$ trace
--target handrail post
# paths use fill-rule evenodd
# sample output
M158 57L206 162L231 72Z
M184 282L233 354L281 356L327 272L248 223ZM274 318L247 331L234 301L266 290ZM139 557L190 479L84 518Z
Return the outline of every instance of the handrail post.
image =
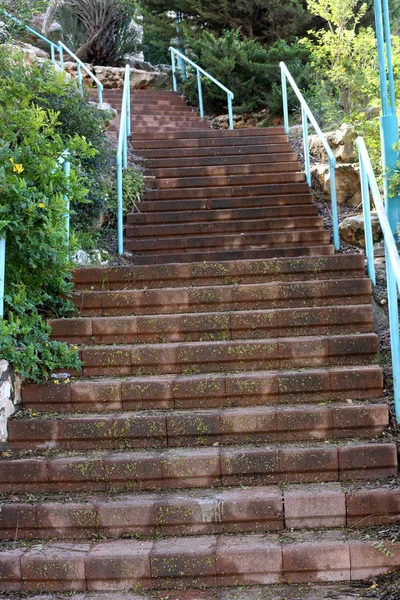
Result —
M173 87L173 91L176 92L177 92L177 86L176 69L176 65L175 56L173 48L170 49L171 53L171 63L172 69Z
M83 94L83 90L82 73L81 66L78 62L77 65L77 71L79 88L82 94Z
M5 281L5 264L6 242L6 238L1 236L0 241L0 319L4 318L4 303Z
M287 83L286 76L283 69L283 65L281 63L281 68L282 90L283 107L284 121L284 125L285 131L288 136L289 133L289 123L288 104L287 87Z
M336 176L335 172L336 164L336 158L329 159L330 181L331 199L332 217L333 233L334 247L337 252L340 248L339 225L338 216L337 199Z
M400 421L400 343L399 320L398 297L396 280L394 274L390 258L388 254L386 244L385 245L386 268L387 282L388 306L392 363L392 364L394 399L396 419L399 424Z
M97 86L98 88L98 96L99 104L103 104L103 87L101 86Z
M228 100L228 109L229 123L229 127L232 131L234 128L233 114L232 103L232 96L229 94L227 94Z
M359 153L360 175L362 196L365 242L368 274L374 286L376 283L376 277L374 261L373 239L373 235L371 218L370 199L368 178L360 151Z
M67 241L67 245L69 245L70 235L70 204L69 195L65 193L64 197L66 212L65 221L65 225ZM63 164L64 172L66 178L69 182L70 172L70 162L66 159Z
M309 187L311 188L311 179L310 156L309 142L308 131L308 117L303 105L301 106L302 117L303 136L304 154L305 168L306 176L306 180Z
M64 59L64 53L63 48L60 44L59 47L59 52L60 66L62 70L65 70Z
M131 134L131 98L130 77L130 65L126 65L127 73L127 104L126 108L127 118L127 136L129 137Z
M118 247L118 254L121 255L123 254L123 173L121 157L117 156L117 225Z
M201 77L199 69L197 69L197 77L198 91L199 103L200 115L203 119L204 117L204 107L203 103L202 86Z

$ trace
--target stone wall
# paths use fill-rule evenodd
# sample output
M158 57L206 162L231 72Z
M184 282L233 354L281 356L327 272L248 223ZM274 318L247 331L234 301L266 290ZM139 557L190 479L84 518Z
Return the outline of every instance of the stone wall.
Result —
M19 404L21 400L21 395L20 391L21 387L21 382L20 378L14 376L13 372L9 364L6 360L0 360L0 442L5 442L7 439L7 419L15 412L17 404Z

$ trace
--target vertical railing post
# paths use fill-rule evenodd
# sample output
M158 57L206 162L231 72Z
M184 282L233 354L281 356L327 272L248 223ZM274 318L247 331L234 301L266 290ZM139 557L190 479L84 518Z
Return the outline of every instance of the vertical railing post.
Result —
M308 129L308 120L307 113L303 105L301 106L302 115L303 138L304 152L305 170L306 176L306 180L309 187L311 188L311 179L310 156L309 142Z
M368 178L362 158L361 153L359 153L360 175L363 210L364 227L365 237L365 244L367 263L367 267L368 273L373 285L376 285L376 277L374 261L373 238L373 234L371 218L370 198Z
M123 254L123 173L121 157L117 155L117 225L118 247L118 254L121 255Z
M128 137L131 135L131 98L130 77L130 65L127 65L126 70L127 68L127 99L126 103L127 125L127 131L126 133Z
M203 119L204 117L204 110L203 99L202 88L201 75L199 69L197 69L197 77L198 91L199 103L200 115Z
M69 245L70 235L70 204L69 195L65 193L64 198L66 212L65 215L65 226L67 241L67 245ZM64 160L63 166L66 179L69 181L70 173L70 163L68 160Z
M5 237L1 237L0 240L0 318L4 318L4 303L5 281L5 259L6 245L6 241Z
M63 48L60 44L59 47L59 54L60 66L62 70L65 70L64 59L64 53Z
M337 199L336 176L336 160L334 157L329 159L330 181L331 201L333 233L334 247L337 252L340 248L339 226L338 215Z
M81 66L78 62L77 65L77 71L79 88L82 94L83 94L83 86L82 73Z
M98 96L99 104L103 104L103 88L102 86L98 86Z
M173 87L173 91L176 92L177 92L178 87L177 86L176 69L176 66L175 55L173 50L171 47L171 63L172 69Z
M287 87L287 83L286 76L284 72L283 65L281 65L282 92L283 108L284 121L284 125L285 131L288 136L289 133L289 123L288 104Z
M398 297L398 291L395 277L389 255L385 243L386 269L387 282L388 304L390 335L392 361L393 383L396 419L399 424L400 421L400 343L399 320Z
M232 102L232 98L231 94L227 94L228 104L228 109L229 123L229 127L232 131L234 129L233 114Z

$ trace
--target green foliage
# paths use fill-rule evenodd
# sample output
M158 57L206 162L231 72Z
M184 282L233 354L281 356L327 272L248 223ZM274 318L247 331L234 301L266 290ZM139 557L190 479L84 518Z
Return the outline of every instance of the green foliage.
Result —
M135 11L135 3L128 0L59 0L54 2L47 12L45 21L48 31L53 19L61 26L61 39L85 62L101 65L119 66L124 60L125 55L137 53L139 43L138 32L132 21ZM57 30L57 40L60 36L60 32Z
M96 159L102 151L100 119L89 111L95 110L86 103L73 83L65 84L64 74L56 74L49 64L42 66L24 64L21 55L3 46L0 51L0 235L6 236L6 320L1 324L0 341L1 356L12 361L18 372L36 382L56 368L72 368L78 364L77 354L65 344L50 342L45 317L68 315L73 307L68 298L71 290L70 275L71 268L65 234L65 206L64 195L68 194L73 209L88 201L87 178L87 164ZM61 158L65 151L69 153L71 175L69 181L65 177ZM69 103L69 111L62 115L57 111ZM79 133L86 128L87 138Z
M254 40L241 40L239 30L225 32L220 38L205 31L200 38L191 41L191 58L234 92L235 96L234 104L236 113L251 112L268 107L273 114L282 114L279 61L285 60L295 76L299 78L299 85L306 85L307 79L305 64L308 52L304 47L298 44L288 45L285 41L277 42L268 51ZM227 101L225 93L208 79L202 78L205 109L212 112L221 111L226 112ZM193 103L197 103L197 78L191 78L184 84L184 91ZM294 96L289 99L294 103Z

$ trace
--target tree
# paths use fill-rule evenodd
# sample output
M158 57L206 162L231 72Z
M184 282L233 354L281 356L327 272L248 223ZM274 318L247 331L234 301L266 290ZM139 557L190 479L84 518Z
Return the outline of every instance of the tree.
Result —
M142 10L144 26L144 51L147 59L151 60L154 53L158 56L166 57L166 50L176 34L176 20L179 16L182 31L187 31L192 35L200 35L205 30L220 35L227 30L239 30L242 38L255 39L266 46L280 39L291 41L298 35L304 35L311 24L312 18L306 12L304 0L240 0L222 0L218 2L211 0L176 0L171 13L171 3L167 0L141 0L140 4Z

